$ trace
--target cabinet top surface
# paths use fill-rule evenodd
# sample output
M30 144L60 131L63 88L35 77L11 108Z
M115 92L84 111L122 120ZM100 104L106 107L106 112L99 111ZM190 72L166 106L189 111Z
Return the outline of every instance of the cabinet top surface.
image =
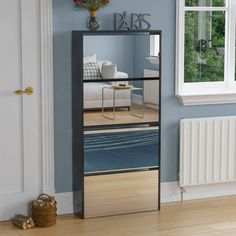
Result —
M76 34L87 35L105 35L103 34L112 35L119 35L124 34L122 35L137 34L161 34L161 30L107 30L89 31L80 31L74 30L73 29L72 34Z

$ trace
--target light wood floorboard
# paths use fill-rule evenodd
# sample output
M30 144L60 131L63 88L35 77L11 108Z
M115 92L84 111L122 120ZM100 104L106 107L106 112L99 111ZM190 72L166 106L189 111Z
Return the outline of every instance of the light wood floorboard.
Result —
M105 118L102 116L102 114L101 110L97 110L85 111L84 116L84 124L85 126L98 125L107 125L120 124L131 123L156 122L160 119L158 119L159 113L158 115L158 110L146 107L144 109L144 116L143 118L139 118L131 115L130 111L127 110L127 108L117 108L115 114L115 118L114 120ZM135 105L133 111L136 114L142 114L142 107ZM106 109L105 113L105 116L112 117L112 113L111 109Z
M160 212L149 212L143 213L122 215L109 217L97 218L82 220L72 215L62 216L58 217L57 225L49 228L36 228L25 231L20 230L12 226L10 222L0 222L0 236L83 236L230 236L236 236L236 196L219 198L191 201L186 201L182 203L163 204Z

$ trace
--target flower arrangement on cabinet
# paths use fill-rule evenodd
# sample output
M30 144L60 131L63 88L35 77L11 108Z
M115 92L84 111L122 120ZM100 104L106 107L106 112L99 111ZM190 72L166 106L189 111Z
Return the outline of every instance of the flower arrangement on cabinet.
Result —
M99 9L108 5L110 1L108 0L73 0L75 8L83 8L89 11L90 13L90 18L88 22L87 27L91 30L97 30L100 26L99 20L98 22L96 18L96 13Z
M76 7L79 7L87 9L89 11L96 11L100 9L102 7L104 7L108 5L109 4L109 0L74 0L74 3Z

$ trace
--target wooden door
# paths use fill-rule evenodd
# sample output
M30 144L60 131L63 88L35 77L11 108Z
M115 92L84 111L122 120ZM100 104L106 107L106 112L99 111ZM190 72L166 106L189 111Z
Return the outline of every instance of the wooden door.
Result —
M0 220L5 220L10 218L17 213L27 213L28 209L29 203L41 190L41 180L40 176L41 170L41 156L40 152L41 146L41 132L40 127L41 123L40 100L40 61L39 20L39 0L1 0L0 3L0 103ZM34 91L32 95L13 93L19 89L23 91L28 87L32 87Z

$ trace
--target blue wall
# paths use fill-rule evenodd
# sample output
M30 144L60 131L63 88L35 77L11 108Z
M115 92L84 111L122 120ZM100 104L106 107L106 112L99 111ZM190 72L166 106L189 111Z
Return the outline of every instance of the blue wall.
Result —
M146 59L146 57L150 57L150 37L148 36L139 36L134 39L134 56L135 60L134 65L135 74L138 75L144 74L143 73L144 68L150 69L149 68L150 64Z
M113 36L84 36L84 56L90 56L96 54L97 56L97 60L106 60L110 61L114 64L117 64L117 70L128 73L129 77L142 77L144 68L154 69L152 65L145 59L150 56L150 35L139 35L131 36L127 35L117 36Z
M123 12L125 9L128 13L135 12L146 12L151 14L150 21L152 25L152 29L159 29L163 31L162 58L162 154L162 158L161 171L162 181L175 181L178 179L179 127L179 121L183 118L230 115L236 115L236 105L223 105L201 106L183 107L178 101L175 95L175 35L175 10L176 0L150 0L146 1L140 0L111 0L111 4L98 12L102 25L102 29L113 29L113 14L116 12ZM71 30L82 30L86 29L85 22L88 15L87 11L73 11L72 0L54 0L54 86L55 118L55 164L56 192L66 192L72 190L72 143L71 100Z
M134 66L135 76L138 77L144 73L144 69L150 69L159 70L159 66L158 65L154 65L148 62L147 57L150 57L150 36L138 36L140 37L135 37L134 42ZM143 87L143 82L141 81L137 81L133 83L135 84L134 85L138 87ZM141 95L141 91L137 91L136 93Z
M133 52L134 48L133 47L133 40L134 42L133 36L86 36L84 39L84 55L86 56L90 56L94 54L98 55L97 56L97 60L106 60L110 61L114 64L117 64L117 68L119 72L120 71L128 73L130 78L133 74L133 59L134 61Z

